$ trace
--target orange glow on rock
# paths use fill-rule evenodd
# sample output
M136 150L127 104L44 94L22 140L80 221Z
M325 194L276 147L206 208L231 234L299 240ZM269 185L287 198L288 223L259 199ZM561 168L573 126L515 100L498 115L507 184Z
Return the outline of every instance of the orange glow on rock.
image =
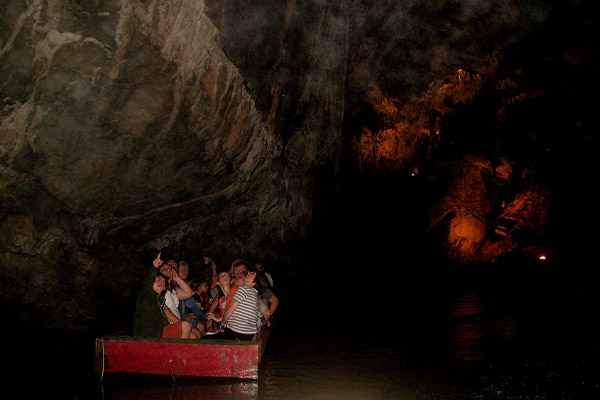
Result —
M455 105L471 101L478 93L484 82L482 75L459 69L455 75L433 83L420 97L416 97L403 102L395 98L386 96L377 86L365 93L365 101L377 115L379 128L376 132L366 127L362 127L360 137L351 144L358 155L361 168L367 166L392 170L399 169L414 162L417 157L418 153L433 146L435 138L441 134L440 119L454 111Z

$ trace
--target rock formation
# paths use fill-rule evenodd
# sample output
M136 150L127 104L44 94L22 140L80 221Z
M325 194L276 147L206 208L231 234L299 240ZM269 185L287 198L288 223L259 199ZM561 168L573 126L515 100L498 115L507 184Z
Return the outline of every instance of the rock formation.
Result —
M341 19L331 23L325 5L315 5L313 11L321 16L321 26L309 31L311 45L298 54L310 61L297 80L295 107L283 111L273 99L272 113L295 113L295 124L283 137L280 124L258 109L240 71L219 46L219 32L206 14L204 1L186 0L168 2L150 1L89 2L37 1L7 1L0 41L2 100L0 140L3 239L0 249L3 279L10 284L3 294L7 300L20 298L23 305L36 307L36 314L49 326L85 325L97 320L109 302L131 301L138 288L134 283L147 267L139 267L139 254L151 255L166 245L184 252L184 256L198 260L203 252L216 256L246 254L264 258L272 255L272 245L306 235L311 219L311 180L308 171L320 163L336 161L343 107L345 58L331 57L323 64L323 48L345 52L348 28ZM287 94L273 83L272 90Z
M322 171L335 174L345 154L372 173L408 169L441 187L431 211L430 229L443 227L448 258L465 262L488 260L523 244L523 232L543 233L551 214L550 183L543 179L561 142L559 130L576 131L577 143L589 143L591 107L580 111L576 95L590 75L576 74L591 66L572 46L593 37L594 26L586 17L584 0L558 9L579 15L568 35L552 36L556 47L540 49L531 37L549 18L551 7L543 2L500 2L316 0L275 2L268 0L118 0L96 1L58 0L2 0L0 11L0 279L5 283L1 298L9 305L1 318L54 327L86 327L129 318L141 279L158 249L168 247L193 264L206 252L224 265L237 255L263 260L293 261L304 255L303 242L311 230L315 176ZM570 67L579 78L563 86L535 78L555 74L554 68ZM564 126L543 118L549 107L558 116L558 98L574 105L565 112ZM516 52L530 55L528 63L522 62Z

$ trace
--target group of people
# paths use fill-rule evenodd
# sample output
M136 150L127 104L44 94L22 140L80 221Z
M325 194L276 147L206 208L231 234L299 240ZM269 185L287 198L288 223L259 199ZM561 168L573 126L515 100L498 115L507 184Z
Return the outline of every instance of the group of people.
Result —
M279 304L279 300L272 291L273 283L272 277L266 272L260 263L252 264L245 260L236 259L228 269L218 270L216 264L208 257L204 257L202 263L191 273L189 264L170 258L163 260L163 254L159 252L137 298L134 320L134 336L192 339L199 339L205 337L224 339L251 340L263 324L269 325L272 317Z

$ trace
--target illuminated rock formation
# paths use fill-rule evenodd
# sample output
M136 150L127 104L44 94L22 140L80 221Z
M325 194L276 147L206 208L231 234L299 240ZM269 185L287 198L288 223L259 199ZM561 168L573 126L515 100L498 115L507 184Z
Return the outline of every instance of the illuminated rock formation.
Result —
M455 76L451 76L444 80L433 82L430 88L421 96L403 104L397 99L385 97L378 87L365 93L366 103L370 105L378 118L378 122L383 127L373 132L367 127L363 127L363 131L354 142L353 146L358 155L360 167L371 167L391 170L403 168L417 164L418 158L430 153L440 133L440 122L442 118L454 112L456 105L467 103L478 93L485 79L479 74L471 74L461 69Z
M0 277L5 284L1 299L13 305L0 318L25 318L35 325L78 327L129 317L142 276L157 250L167 245L192 264L206 251L224 265L239 254L264 260L293 262L307 254L302 245L312 229L314 182L322 175L336 176L350 153L366 172L413 171L438 185L431 212L431 229L443 228L448 257L462 261L487 260L520 244L521 232L545 229L551 190L540 178L548 168L545 157L566 143L561 132L576 133L577 143L588 143L594 131L596 107L581 107L581 93L596 95L587 85L593 77L579 73L588 66L572 47L590 36L591 27L573 18L568 32L552 39L570 52L564 58L540 50L534 60L561 60L561 64L526 69L518 56L502 58L540 28L550 12L546 2L480 2L317 0L311 2L258 0L126 0L104 1L46 0L3 0L0 11ZM550 84L566 64L583 83L560 85L549 102L548 81L532 82L539 71L551 73ZM551 116L561 114L562 99L572 104L564 124L556 128ZM22 314L23 309L35 309L34 317ZM536 43L519 54L530 54ZM119 316L105 313L118 308Z
M524 171L521 176L513 177L513 165L516 161L503 158L493 160L482 154L474 153L448 157L437 148L446 148L441 143L460 140L451 138L457 133L447 131L452 127L443 128L448 117L454 117L460 107L472 107L486 81L495 78L497 74L497 64L492 62L491 67L483 68L480 73L469 73L459 69L456 75L434 82L422 96L406 100L403 105L399 100L387 97L377 88L366 93L366 102L377 116L380 129L372 131L366 126L353 143L361 167L377 171L407 169L417 172L425 166L438 171L430 173L445 176L448 181L443 184L445 192L431 211L430 230L444 226L445 233L443 237L447 254L450 259L463 263L478 261L491 261L500 255L520 246L519 233L525 230L540 234L544 232L550 205L550 196L547 189ZM503 99L495 115L497 124L502 124L508 108L527 100L528 95L520 90L515 82L507 78L496 84L495 96ZM524 162L536 163L533 158ZM486 132L480 131L480 136L485 137Z

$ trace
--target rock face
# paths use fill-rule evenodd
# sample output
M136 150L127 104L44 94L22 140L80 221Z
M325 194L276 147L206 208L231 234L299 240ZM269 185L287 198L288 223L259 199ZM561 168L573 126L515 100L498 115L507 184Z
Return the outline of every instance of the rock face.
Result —
M327 64L321 62L325 47L345 54L348 27L338 17L332 24L325 5L315 5L312 10L321 16L321 27L310 31L312 44L297 55L312 61L296 79L294 108L279 104L286 91L272 84L272 103L259 110L242 74L219 45L219 32L208 16L203 0L93 2L37 1L5 1L0 30L2 101L0 140L3 239L0 249L2 279L10 284L3 294L7 300L18 299L26 309L34 306L46 326L81 326L104 322L116 316L103 316L107 304L130 302L139 288L134 284L147 267L137 265L136 254L152 255L160 248L188 249L186 258L198 260L203 251L214 256L245 254L263 258L271 256L271 244L305 236L311 220L311 179L308 171L321 163L334 162L338 150L343 107L345 58L329 56ZM269 113L295 116L294 126L283 136L282 127Z
M347 155L366 171L408 170L439 185L430 220L430 230L443 229L448 258L465 262L488 260L522 244L523 232L543 233L551 212L550 183L542 178L560 156L563 132L573 133L579 143L589 143L596 125L588 123L596 109L577 100L595 92L585 84L593 77L580 73L592 66L573 46L595 37L597 23L588 19L570 19L568 34L552 34L553 47L541 49L531 37L550 18L546 2L501 2L316 0L312 1L230 0L122 0L100 1L54 0L3 0L0 11L0 276L4 283L1 300L10 305L0 318L53 327L82 327L128 319L142 278L157 250L168 246L192 264L208 253L224 266L239 254L259 260L295 260L303 254L302 241L311 231L315 177L324 171L334 175ZM578 15L591 16L582 0L558 10L561 17L583 5ZM579 78L562 85L557 77L565 68ZM546 115L567 116L563 123ZM516 51L531 56L522 62ZM556 104L570 104L564 111Z
M447 130L454 129L447 123L462 106L475 103L480 96L484 84L497 73L495 67L487 67L480 73L469 73L461 69L454 75L433 83L423 95L403 105L395 98L387 98L377 89L366 93L365 99L378 117L378 130L372 131L367 127L352 142L360 167L378 170L409 170L414 175L428 172L430 178L447 179L442 185L441 196L430 211L429 231L442 229L446 254L449 259L463 263L471 263L475 261L492 261L500 255L516 248L522 244L517 236L525 229L540 234L544 232L550 205L550 195L547 189L525 170L521 176L514 176L513 165L519 164L518 169L522 169L524 163L536 163L534 159L516 161L499 158L501 152L495 153L496 157L491 159L482 153L439 154L449 147L442 143ZM483 135L487 134L483 129L478 134Z
M597 147L594 131L599 123L590 108L597 91L596 78L599 63L597 22L591 11L591 3L579 2L564 4L557 9L520 9L507 1L507 9L496 11L507 18L489 19L493 8L469 9L459 17L474 20L455 30L451 40L441 41L445 50L438 55L454 54L461 63L454 71L444 68L424 89L413 94L396 95L388 84L364 91L356 107L361 118L354 118L353 109L347 113L346 136L363 170L375 173L392 170L420 175L434 196L429 214L429 230L443 241L446 258L463 263L494 260L500 255L522 247L547 243L575 254L593 246L587 246L598 222L594 215L593 195L586 181L592 180L598 165L590 149ZM477 51L471 42L463 52L456 52L455 45L472 34L483 40L482 46L491 45L484 37L505 30L503 37L515 47L509 51ZM537 33L521 43L513 42L515 35L508 9L526 18L523 28L541 20ZM484 21L489 25L477 35L470 31ZM360 72L359 64L352 64L349 75ZM437 33L453 25L449 21ZM385 16L381 16L384 25L390 21ZM424 8L435 14L436 10Z

